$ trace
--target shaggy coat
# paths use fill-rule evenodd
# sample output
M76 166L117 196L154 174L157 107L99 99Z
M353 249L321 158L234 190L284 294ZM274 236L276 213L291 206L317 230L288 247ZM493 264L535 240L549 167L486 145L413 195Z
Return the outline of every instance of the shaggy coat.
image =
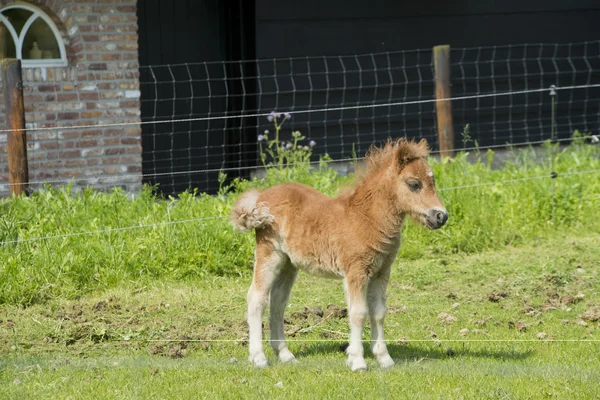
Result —
M369 315L372 328L372 351L382 367L388 367L394 364L386 348L383 329L386 307L386 290L391 268L400 246L400 236L405 216L409 215L431 229L436 229L444 225L448 216L437 195L432 171L425 159L428 153L427 143L423 140L418 143L401 139L388 142L384 147L371 149L366 158L367 169L352 188L336 198L331 198L308 186L292 183L278 185L262 192L250 189L241 196L232 211L232 225L243 231L255 230L256 236L255 260L253 281L248 293L248 311L250 362L259 367L267 366L267 362L262 345L262 317L270 296L270 323L271 345L282 362L295 361L285 342L283 327L283 315L298 269L317 276L343 279L348 306L351 331L347 363L354 370L366 369L361 338L364 323Z

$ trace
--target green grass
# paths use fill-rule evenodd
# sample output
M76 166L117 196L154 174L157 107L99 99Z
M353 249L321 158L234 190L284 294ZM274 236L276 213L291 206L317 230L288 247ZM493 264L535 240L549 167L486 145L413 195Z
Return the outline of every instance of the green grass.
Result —
M216 276L248 276L251 272L253 236L235 233L230 226L227 217L238 192L250 186L266 187L284 181L304 182L332 196L352 179L339 177L323 163L315 172L305 165L294 168L271 169L265 179L252 182L235 181L213 197L190 192L166 199L156 198L149 187L133 196L116 189L108 194L88 189L74 193L69 188L45 188L28 197L4 199L0 203L0 303L30 305L56 298L74 299L98 289L103 290L126 283L135 287L143 287L156 281L178 281ZM401 254L402 258L417 259L432 254L470 253L538 240L564 232L600 232L600 172L600 149L596 146L576 144L558 153L555 159L555 169L559 176L555 181L554 198L555 219L552 219L552 181L547 178L441 191L440 195L450 214L449 224L442 230L432 232L409 223L404 232ZM542 156L543 163L533 161L532 150L515 151L503 168L491 169L493 152L480 155L476 163L468 162L466 153L442 161L430 160L440 189L550 175L549 154ZM591 170L596 173L573 175L560 174ZM97 233L78 235L83 232Z
M288 338L299 363L291 365L279 364L269 348L266 353L272 365L263 370L253 369L246 359L245 295L250 277L216 276L169 283L157 282L143 289L123 284L114 288L94 292L76 300L59 298L25 308L6 304L0 307L0 398L155 399L210 398L596 398L600 379L600 329L591 310L600 305L600 283L597 266L600 262L599 234L588 234L580 237L560 235L537 243L472 254L431 255L419 260L402 260L394 267L389 292L389 312L386 323L390 352L398 365L389 370L380 370L367 348L368 373L351 373L339 348L348 338L348 319L338 312L345 304L340 281L319 279L301 273L286 313ZM325 311L319 318L316 308ZM363 337L370 337L367 326Z
M597 269L600 262L600 148L577 143L561 151L549 145L535 156L533 149L515 150L500 168L492 168L494 153L475 154L475 163L462 153L453 159L430 160L442 199L451 216L445 229L429 231L409 222L404 230L402 248L391 278L386 326L390 352L398 365L384 372L369 357L367 374L350 373L340 348L349 334L341 282L323 280L301 274L285 316L290 348L301 362L293 365L280 365L268 350L271 366L264 370L253 369L246 360L245 296L251 277L253 236L234 233L227 220L228 212L239 192L251 186L265 187L286 181L303 182L333 196L353 178L340 177L323 162L315 171L306 165L270 169L265 178L251 182L233 180L214 197L191 192L172 198L158 198L149 187L134 196L116 189L109 193L48 187L30 196L0 200L0 398L123 398L128 399L211 398L596 398L600 379L599 332L600 282ZM554 154L555 181L549 178Z

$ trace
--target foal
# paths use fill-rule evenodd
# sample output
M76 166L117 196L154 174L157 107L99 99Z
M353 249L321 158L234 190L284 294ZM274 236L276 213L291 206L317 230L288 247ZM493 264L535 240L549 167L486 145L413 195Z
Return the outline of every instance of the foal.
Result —
M232 211L232 221L235 227L243 231L256 230L254 277L248 293L249 359L256 367L265 367L267 362L262 343L262 319L270 294L270 344L282 363L296 360L285 342L283 317L292 286L300 269L316 276L342 278L349 310L350 343L346 351L348 356L347 363L352 370L366 370L361 335L368 314L370 319L372 335L371 349L382 368L395 365L386 348L383 325L386 311L386 291L392 265L400 246L400 235L405 216L409 215L430 229L441 228L446 222L449 216L437 195L432 171L425 159L428 153L427 141L414 142L401 139L389 142L382 148L372 148L366 157L367 165L365 176L357 181L353 189L337 198L330 198L310 187L293 183L278 185L262 192L251 190L243 194Z

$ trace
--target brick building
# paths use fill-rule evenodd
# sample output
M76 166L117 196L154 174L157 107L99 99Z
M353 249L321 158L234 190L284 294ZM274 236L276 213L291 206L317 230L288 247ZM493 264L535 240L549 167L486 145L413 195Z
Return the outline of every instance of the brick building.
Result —
M142 153L140 119L140 98L136 0L44 0L22 1L0 0L0 42L0 57L22 58L26 118L30 182L76 180L77 185L93 184L97 187L121 186L128 190L136 190L141 184L141 171ZM0 132L0 196L8 193L6 134ZM0 104L0 128L5 129L4 110ZM65 127L82 125L89 127L69 129ZM108 123L107 127L88 126ZM57 128L37 131L33 128ZM54 34L56 42L50 37Z

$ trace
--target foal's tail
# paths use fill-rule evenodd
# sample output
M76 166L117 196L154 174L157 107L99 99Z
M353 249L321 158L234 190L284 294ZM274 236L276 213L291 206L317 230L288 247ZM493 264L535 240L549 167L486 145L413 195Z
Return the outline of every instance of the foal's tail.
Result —
M231 212L231 221L234 227L244 232L267 227L273 223L275 219L268 207L265 203L256 203L260 192L256 190L249 190L241 196L234 206Z

